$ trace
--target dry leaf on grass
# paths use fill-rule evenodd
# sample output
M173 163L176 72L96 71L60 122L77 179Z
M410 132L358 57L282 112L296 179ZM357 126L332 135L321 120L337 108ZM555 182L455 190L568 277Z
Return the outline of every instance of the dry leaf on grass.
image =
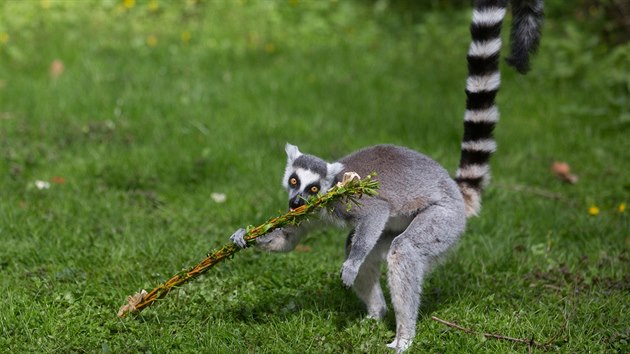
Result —
M62 177L58 176L54 176L51 178L51 182L55 184L65 184L66 180Z
M50 188L50 183L45 181L40 180L36 180L34 183L35 187L40 190L45 190Z
M56 59L52 61L51 66L50 64L49 74L51 78L55 79L62 75L65 69L65 67L62 61L58 59Z
M554 174L567 183L574 184L578 181L578 176L571 174L570 168L569 164L565 162L555 161L552 165L551 169Z
M226 200L226 194L222 193L211 193L211 198L214 202L219 203L224 203Z
M295 252L300 253L304 253L311 252L312 250L311 246L303 245L300 244L295 247Z

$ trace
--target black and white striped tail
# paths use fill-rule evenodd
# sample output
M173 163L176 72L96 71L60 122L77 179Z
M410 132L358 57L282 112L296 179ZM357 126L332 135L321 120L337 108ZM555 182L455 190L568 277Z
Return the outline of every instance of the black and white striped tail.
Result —
M468 76L466 86L466 110L464 120L464 135L462 143L460 164L455 179L463 194L466 206L466 216L473 216L479 214L481 201L481 192L489 181L490 176L489 159L496 149L496 143L493 136L493 130L499 118L499 112L495 104L495 98L500 85L499 61L501 46L500 30L505 16L508 0L477 0L474 7L470 29L472 40L467 57L468 65Z

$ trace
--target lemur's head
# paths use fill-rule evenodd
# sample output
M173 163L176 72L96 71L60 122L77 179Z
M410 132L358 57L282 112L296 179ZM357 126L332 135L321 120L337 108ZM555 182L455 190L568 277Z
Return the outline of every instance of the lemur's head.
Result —
M285 149L287 156L287 164L282 184L288 192L289 204L289 209L294 209L304 204L306 200L310 197L321 193L325 193L333 186L336 175L340 173L344 168L343 164L336 162L331 164L313 155L303 154L299 151L298 147L287 143Z

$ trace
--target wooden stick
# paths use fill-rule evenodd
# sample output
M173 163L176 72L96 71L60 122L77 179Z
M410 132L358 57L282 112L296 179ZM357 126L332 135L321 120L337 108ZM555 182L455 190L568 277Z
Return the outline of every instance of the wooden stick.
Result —
M553 200L557 200L572 206L575 202L561 194L552 192L547 190L531 186L518 184L513 184L499 183L495 183L497 188L502 188L519 192L527 193Z
M289 225L297 225L315 211L329 206L336 201L341 201L358 204L357 198L365 194L371 196L376 195L376 190L379 186L378 182L372 179L373 173L362 180L356 173L345 173L343 180L324 194L307 201L305 205L292 210L281 216L270 219L265 223L256 227L248 227L244 238L248 245L254 244L256 239L276 229ZM129 313L137 313L157 300L165 297L172 289L185 283L194 278L200 276L215 265L238 252L241 248L232 243L225 245L215 252L209 255L198 264L173 276L163 284L159 285L147 294L145 290L127 297L127 304L120 307L117 316L124 317Z
M528 351L531 352L532 347L546 348L550 346L549 344L544 344L536 342L533 338L528 340L524 339L511 337L498 334L477 332L473 330L439 318L435 316L431 316L433 320L468 333L477 335L480 334L487 338L499 339L500 340L505 340L528 345Z

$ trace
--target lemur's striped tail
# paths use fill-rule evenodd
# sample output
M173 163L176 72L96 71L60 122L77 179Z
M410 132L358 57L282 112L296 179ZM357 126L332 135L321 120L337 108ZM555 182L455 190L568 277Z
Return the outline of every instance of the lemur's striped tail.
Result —
M466 206L466 215L470 217L478 214L480 210L482 191L488 183L490 178L489 159L496 149L496 142L493 137L493 130L499 118L499 112L495 104L495 98L500 85L499 61L501 46L500 32L509 0L475 0L470 30L472 39L467 57L468 65L468 77L466 85L466 111L464 119L464 135L462 143L460 164L455 179L463 194ZM511 30L512 52L508 62L520 72L525 73L529 68L529 55L535 52L539 42L543 11L543 0L511 0L513 13L512 32Z
M471 25L470 29L472 40L467 56L468 66L468 77L466 85L466 110L464 120L464 135L462 143L460 164L455 179L464 197L467 217L477 215L480 210L481 198L481 192L490 179L489 160L491 155L496 149L496 144L492 133L500 115L494 101L500 85L499 61L501 46L500 30L505 16L508 0L477 0L474 6Z

